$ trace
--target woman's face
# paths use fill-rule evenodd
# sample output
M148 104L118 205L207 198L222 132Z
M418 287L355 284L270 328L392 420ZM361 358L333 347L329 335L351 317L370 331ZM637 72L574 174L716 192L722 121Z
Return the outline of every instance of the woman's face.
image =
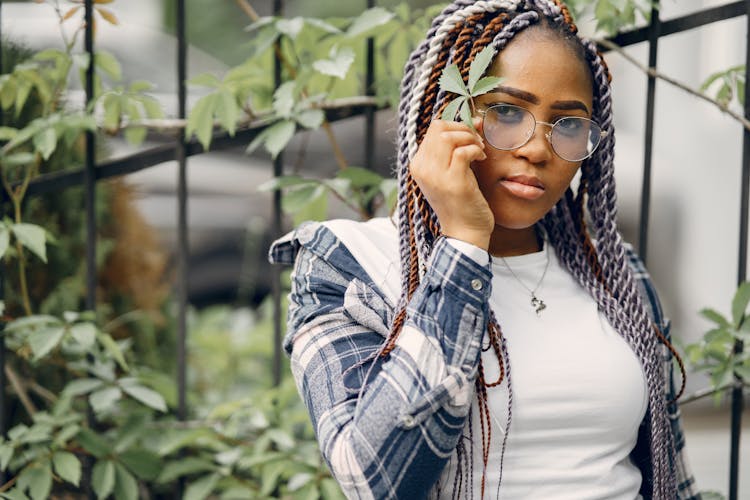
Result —
M504 78L494 92L480 96L475 102L481 111L494 104L504 103L519 106L531 112L537 121L552 123L565 116L578 116L591 119L592 101L592 85L589 70L568 45L554 36L541 32L520 32L497 57L488 73ZM537 124L534 134L526 144L515 150L506 151L495 149L485 140L486 160L471 163L480 188L495 217L496 230L520 230L529 228L543 217L561 198L580 166L580 162L570 162L556 155L545 135L550 129L548 125Z

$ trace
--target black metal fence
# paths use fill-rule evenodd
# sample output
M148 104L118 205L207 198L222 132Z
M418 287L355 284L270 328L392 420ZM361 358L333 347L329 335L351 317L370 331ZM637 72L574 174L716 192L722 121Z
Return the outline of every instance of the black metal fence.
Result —
M95 163L95 135L89 131L87 135L85 167L42 175L31 182L26 195L36 196L78 185L85 186L87 291L86 306L91 310L95 309L96 269L96 241L95 192L98 181L137 172L167 161L177 161L179 166L177 180L177 274L175 292L178 300L177 321L177 371L178 403L175 415L182 420L187 419L186 390L186 349L188 294L188 224L187 165L189 156L205 153L197 141L185 141L182 134L178 134L174 144L154 147L123 158ZM653 8L649 26L617 34L610 40L621 47L647 43L649 50L648 66L655 69L660 38L732 18L746 16L748 28L746 71L750 69L750 0L740 0L672 19L662 21L658 8ZM644 159L639 232L639 251L644 260L647 256L651 189L656 77L648 76ZM737 283L747 280L748 221L748 204L750 197L750 131L744 129L742 163L738 175L741 179L741 197ZM178 82L178 118L186 118L187 43L185 27L186 13L184 0L174 0L176 7L177 60L175 66ZM738 385L732 390L729 500L738 499L739 461L739 447L743 401L742 388ZM366 167L374 156L375 108L371 106L354 106L345 109L327 110L326 117L330 122L364 114L366 125L363 139ZM275 354L272 359L273 381L281 380L281 346L282 324L280 272L276 269L273 276ZM212 141L212 149L221 150L248 143L263 130L256 128L239 131L233 138L226 134L217 134ZM85 0L85 48L93 62L94 42L92 27L93 0ZM376 60L373 40L367 40L366 93L372 95ZM283 228L280 193L274 193L272 226L274 234L281 235ZM90 63L86 77L87 103L93 100L94 65ZM5 388L5 347L0 334L0 388ZM4 420L5 390L0 390L0 431L4 436L8 423ZM283 154L273 161L273 176L283 176ZM273 15L283 15L284 0L273 0ZM276 60L273 81L278 85L281 79L281 64ZM745 95L750 97L750 74L746 72ZM750 99L746 99L744 113L750 119ZM0 300L3 295L3 280L0 272ZM744 348L738 341L735 348L738 353ZM373 7L375 0L367 0L367 7ZM0 21L2 17L2 4L0 0Z

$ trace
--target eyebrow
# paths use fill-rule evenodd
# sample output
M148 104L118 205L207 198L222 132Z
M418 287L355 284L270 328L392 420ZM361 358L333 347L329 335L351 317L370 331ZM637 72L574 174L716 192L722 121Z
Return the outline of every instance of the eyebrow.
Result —
M540 100L536 95L516 88L500 85L489 93L503 93L515 97L533 104L539 104ZM589 110L584 103L578 100L568 100L564 101L555 101L551 106L552 109L563 110L573 110L578 109L583 111L588 114Z

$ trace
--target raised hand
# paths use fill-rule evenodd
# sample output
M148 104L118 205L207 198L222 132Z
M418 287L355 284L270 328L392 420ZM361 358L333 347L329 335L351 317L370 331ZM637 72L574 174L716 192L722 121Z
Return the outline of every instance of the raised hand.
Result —
M489 246L490 237L494 228L494 217L486 200L480 190L475 176L471 168L471 161L482 161L486 158L483 139L463 123L435 119L430 125L410 165L411 174L435 212L440 222L442 233L446 236L468 242L486 250ZM481 120L477 119L474 126L481 126Z

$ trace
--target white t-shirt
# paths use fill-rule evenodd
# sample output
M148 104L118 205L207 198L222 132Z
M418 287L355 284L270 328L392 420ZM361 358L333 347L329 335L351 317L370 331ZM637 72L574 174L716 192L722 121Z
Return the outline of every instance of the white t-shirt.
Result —
M639 361L628 345L612 328L591 297L560 264L551 248L537 253L505 258L506 266L500 258L492 258L493 285L491 306L507 340L513 392L512 421L505 453L501 499L636 499L642 478L640 472L629 460L647 404L646 383ZM348 221L334 221L327 224L344 243L393 304L397 303L400 287L397 232L390 220L383 218L356 225ZM487 390L493 423L493 435L485 488L485 498L496 498L502 439L507 416L507 380L499 386ZM482 465L481 438L477 408L474 407L474 497L479 498ZM499 369L494 350L481 353L487 381L496 381ZM487 262L487 253L463 242L450 240L454 246L479 262ZM531 290L537 287L534 294L547 305L538 316L531 304Z

